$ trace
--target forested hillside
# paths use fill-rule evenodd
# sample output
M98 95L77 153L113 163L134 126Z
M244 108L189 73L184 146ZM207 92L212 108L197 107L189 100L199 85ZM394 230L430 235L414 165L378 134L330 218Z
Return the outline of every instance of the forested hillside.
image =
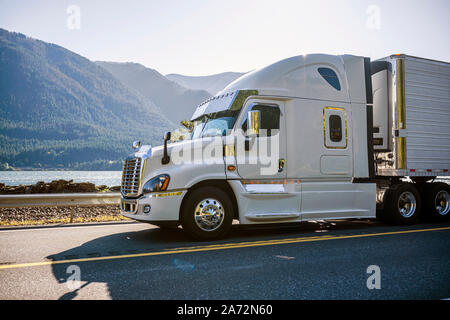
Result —
M161 144L163 132L175 128L175 124L168 120L157 106L138 92L128 87L104 69L87 59L59 46L0 29L0 164L6 163L14 167L73 168L82 169L121 169L121 161L130 151L131 142L139 137L144 143Z
M164 115L173 122L178 124L181 121L190 118L199 104L212 96L211 94L204 90L198 89L194 90L188 89L175 82L168 79L157 71L136 63L97 62L97 64L104 68L125 84L153 102L160 107Z

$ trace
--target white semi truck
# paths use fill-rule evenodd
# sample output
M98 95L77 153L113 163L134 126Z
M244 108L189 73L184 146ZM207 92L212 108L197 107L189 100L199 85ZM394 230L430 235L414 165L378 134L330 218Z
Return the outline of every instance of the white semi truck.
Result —
M436 177L449 176L450 162L450 63L396 54L373 62L369 58L347 55L311 54L289 58L247 74L233 82L216 95L198 106L192 117L194 127L191 139L169 144L170 133L166 134L163 146L153 148L134 142L135 154L124 162L121 207L123 216L163 227L182 226L193 238L212 239L225 236L235 219L241 224L256 224L298 222L310 220L376 218L398 224L413 224L421 214L443 221L450 216L450 191L448 183L434 182Z

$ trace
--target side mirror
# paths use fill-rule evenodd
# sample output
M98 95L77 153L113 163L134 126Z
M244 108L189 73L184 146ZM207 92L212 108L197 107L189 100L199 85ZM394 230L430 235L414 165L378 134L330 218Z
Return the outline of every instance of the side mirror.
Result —
M135 151L136 149L136 151L140 148L141 144L141 141L134 141L132 146Z
M261 120L260 115L260 111L249 111L248 114L248 132L249 136L257 136L259 133Z
M171 138L171 132L166 132L164 136L164 152L163 157L161 161L162 165L165 165L169 163L170 161L170 157L168 155L167 147L167 143Z
M169 131L170 132L166 132L164 136L164 141L168 141L171 140L171 132Z

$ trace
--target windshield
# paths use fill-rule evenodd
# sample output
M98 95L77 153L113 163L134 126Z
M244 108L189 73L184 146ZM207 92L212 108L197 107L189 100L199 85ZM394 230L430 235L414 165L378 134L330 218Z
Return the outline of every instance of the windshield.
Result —
M227 110L216 113L210 114L205 115L198 119L194 121L194 126L191 139L194 139L202 137L221 136L225 136L228 130L232 129L236 120L239 111L233 111Z

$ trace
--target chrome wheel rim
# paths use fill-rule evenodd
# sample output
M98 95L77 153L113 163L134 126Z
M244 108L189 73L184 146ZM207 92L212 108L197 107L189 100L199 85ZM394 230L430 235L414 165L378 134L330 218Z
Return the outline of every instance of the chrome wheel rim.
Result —
M450 195L444 190L440 190L437 194L435 198L435 208L438 214L442 215L444 216L448 214L450 210Z
M416 211L417 203L415 197L411 192L407 191L404 191L400 196L398 200L398 209L401 215L405 218L409 218L414 215L415 211Z
M198 203L195 209L194 216L195 221L197 225L201 230L210 232L218 229L222 224L224 219L225 213L223 206L218 200L212 198L208 198L203 200Z

